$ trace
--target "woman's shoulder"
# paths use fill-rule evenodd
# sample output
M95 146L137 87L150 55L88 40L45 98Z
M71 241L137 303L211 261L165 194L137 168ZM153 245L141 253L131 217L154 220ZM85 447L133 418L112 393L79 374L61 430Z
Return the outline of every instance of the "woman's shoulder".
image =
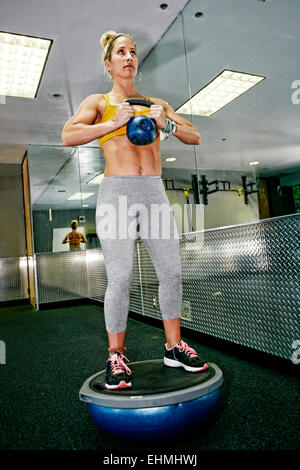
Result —
M92 94L87 96L84 101L94 102L96 104L103 103L107 103L107 100L106 95L108 94L98 93L96 94Z
M152 101L156 103L154 104L160 104L164 102L164 100L160 98L156 97L147 97Z
M97 111L100 115L104 112L107 105L107 101L106 94L98 93L94 94L91 94L86 97L81 104L86 106L90 108L96 109Z
M154 97L149 97L149 99L155 103L155 104L163 106L164 108L168 106L168 103L164 100L162 98Z

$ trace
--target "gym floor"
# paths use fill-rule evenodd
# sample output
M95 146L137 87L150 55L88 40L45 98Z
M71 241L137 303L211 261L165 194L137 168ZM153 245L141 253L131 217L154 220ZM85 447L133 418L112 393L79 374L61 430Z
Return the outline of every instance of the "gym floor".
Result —
M183 336L207 361L216 363L224 373L223 404L214 424L203 431L183 432L181 439L177 442L137 444L119 441L103 434L93 421L88 412L87 405L79 400L78 393L83 383L88 377L105 368L107 353L107 344L102 305L82 304L36 311L29 305L10 305L0 307L0 339L6 343L6 364L0 365L0 385L1 389L0 404L0 449L15 450L96 450L103 454L117 453L127 455L144 452L177 453L193 454L206 450L299 450L299 383L297 377L298 369L290 361L286 361L226 344L218 340ZM161 328L129 318L126 346L128 359L132 362L163 357L164 334Z

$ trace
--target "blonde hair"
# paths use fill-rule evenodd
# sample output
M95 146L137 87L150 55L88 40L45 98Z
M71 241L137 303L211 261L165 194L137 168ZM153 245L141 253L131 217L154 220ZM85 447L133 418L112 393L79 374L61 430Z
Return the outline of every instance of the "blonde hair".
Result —
M78 225L78 221L76 220L72 220L71 224L71 228L74 230L77 229Z
M120 37L126 37L133 41L135 48L136 44L133 38L130 34L124 33L118 33L114 31L108 31L102 35L100 41L101 44L103 48L103 54L104 70L110 79L111 75L107 68L106 69L105 62L107 60L111 60L111 54L115 40Z

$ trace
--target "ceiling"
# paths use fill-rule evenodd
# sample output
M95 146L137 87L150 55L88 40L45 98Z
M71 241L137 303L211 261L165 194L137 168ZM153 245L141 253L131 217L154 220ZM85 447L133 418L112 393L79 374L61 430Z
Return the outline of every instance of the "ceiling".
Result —
M99 44L100 36L108 30L128 32L134 36L138 45L140 61L146 56L157 43L185 5L188 0L171 0L168 8L164 10L160 9L161 0L89 0L84 2L79 0L1 0L1 22L0 30L10 32L52 39L53 43L46 66L37 98L33 100L20 98L6 97L6 104L0 104L0 145L31 144L61 145L61 133L63 125L76 110L83 99L90 94L109 91L110 85L104 77L102 61L102 48ZM54 93L62 94L62 98L53 98Z
M300 0L170 0L166 10L160 8L161 0L112 0L108 1L92 0L85 2L74 0L8 0L1 4L1 30L54 39L37 98L33 100L7 97L4 104L0 104L0 162L15 163L20 156L20 149L30 146L34 200L45 194L47 186L60 187L67 184L68 177L74 182L74 175L66 173L64 166L71 156L80 160L79 180L83 173L86 179L103 169L104 161L96 140L76 150L63 148L60 141L62 127L88 94L110 91L111 84L104 78L99 40L104 31L109 29L132 33L137 42L142 80L137 82L137 90L147 96L158 96L169 102L175 109L225 69L265 76L265 80L210 117L184 116L197 126L203 141L198 147L184 145L174 138L162 143L163 168L172 168L249 171L249 162L255 160L260 162L256 170L259 175L294 175L300 172L300 103L300 82L298 94L292 87L300 77L299 69L300 37ZM163 161L166 156L176 156L175 164ZM54 93L60 93L60 98L53 98ZM196 12L201 12L202 16L195 18Z
M256 160L260 162L257 171L263 174L290 173L300 168L300 78L299 67L300 45L300 0L268 0L264 2L257 0L190 0L182 14L169 30L143 65L145 71L143 79L145 91L150 93L151 87L158 88L160 94L176 109L225 69L264 76L265 80L220 110L210 117L193 117L193 121L199 130L202 138L202 144L196 147L197 167L203 169L217 169L242 170L249 169L249 162ZM169 139L166 153L177 157L176 167L196 167L192 149L174 139ZM292 99L293 93L297 95L299 104L293 104ZM196 20L194 16L198 10L204 15ZM299 92L291 87L298 80ZM188 54L185 60L185 48Z

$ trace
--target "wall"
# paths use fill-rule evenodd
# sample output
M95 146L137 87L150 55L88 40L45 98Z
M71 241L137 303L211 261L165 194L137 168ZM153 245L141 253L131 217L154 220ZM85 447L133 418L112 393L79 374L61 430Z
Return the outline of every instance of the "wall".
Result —
M208 182L216 180L223 181L230 181L231 187L235 191L225 192L221 191L208 195L208 204L204 206L204 229L234 225L255 221L259 220L259 210L257 197L256 193L249 195L249 203L245 205L243 193L240 197L235 189L243 187L241 178L244 174L249 182L256 182L252 172L225 171L199 170L198 175L200 181L201 175L205 175ZM176 188L185 187L192 187L191 174L197 174L185 169L180 169L164 168L162 177L165 179L174 179ZM171 204L177 202L179 197L177 192L169 190L167 192ZM193 194L194 193L190 192L190 202L194 202ZM214 189L214 185L211 185L208 190Z
M26 252L25 224L24 217L23 186L22 181L21 166L18 164L6 164L0 163L0 258L24 256Z
M294 200L292 187L283 185L281 187L280 177L273 176L266 179L267 183L269 204L270 210L270 217L275 217L284 215L293 214L296 212Z

